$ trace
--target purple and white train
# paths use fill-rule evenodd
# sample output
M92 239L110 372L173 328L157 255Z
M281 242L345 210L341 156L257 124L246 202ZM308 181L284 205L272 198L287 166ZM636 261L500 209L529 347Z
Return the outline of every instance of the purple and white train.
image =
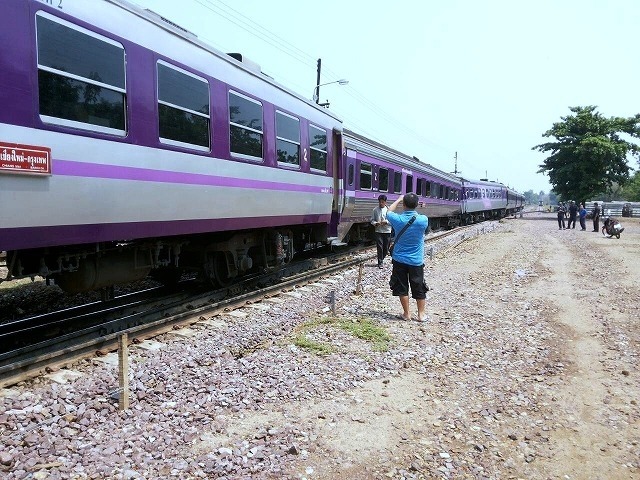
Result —
M421 195L419 210L429 216L434 227L501 217L522 210L523 196L496 182L464 180L343 128L341 119L262 74L259 67L237 54L224 54L201 42L196 36L152 12L122 0L3 0L0 4L0 18L5 19L0 34L0 251L7 251L8 279L38 276L54 279L65 291L76 292L107 288L154 274L170 282L186 271L196 272L220 286L249 271L277 268L306 248L369 238L369 217L381 191L392 199L411 190Z

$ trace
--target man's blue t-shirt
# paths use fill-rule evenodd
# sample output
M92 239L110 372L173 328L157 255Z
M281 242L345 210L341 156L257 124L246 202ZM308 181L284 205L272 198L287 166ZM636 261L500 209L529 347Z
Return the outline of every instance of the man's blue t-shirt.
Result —
M424 235L428 225L428 217L424 215L418 214L413 210L405 210L400 214L389 211L387 213L387 219L391 224L394 230L396 236L413 216L417 216L415 220L405 231L400 238L399 242L395 243L392 255L393 260L409 265L416 266L420 266L424 264Z

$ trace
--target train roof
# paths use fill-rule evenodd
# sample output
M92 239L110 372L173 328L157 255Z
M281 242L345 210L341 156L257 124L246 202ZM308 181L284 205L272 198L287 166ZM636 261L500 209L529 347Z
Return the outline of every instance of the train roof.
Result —
M514 189L498 181L493 181L486 179L473 180L462 177L460 177L463 183L468 184L480 185L487 186L496 186L503 187L507 189L512 192L519 193Z
M331 117L341 123L343 122L337 115L325 108L321 107L311 100L288 88L263 72L259 64L250 60L240 53L225 53L200 40L196 34L180 26L168 19L149 9L144 9L137 5L126 0L106 0L107 2L115 5L141 18L195 46L243 70L248 74L258 78L262 81L269 83L278 89L290 95L314 108L323 114Z

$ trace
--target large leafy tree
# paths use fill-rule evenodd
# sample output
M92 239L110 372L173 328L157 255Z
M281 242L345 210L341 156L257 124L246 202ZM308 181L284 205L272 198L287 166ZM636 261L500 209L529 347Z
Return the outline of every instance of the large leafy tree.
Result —
M537 145L531 149L551 154L540 167L538 173L547 173L554 191L564 199L585 200L597 194L611 191L614 185L624 186L629 179L630 168L627 162L628 158L640 156L640 146L623 139L620 135L626 134L632 137L640 138L640 114L628 118L616 117L606 118L596 111L595 105L585 107L569 107L573 114L561 118L561 122L554 123L552 128L541 136L546 137L555 137L556 141Z

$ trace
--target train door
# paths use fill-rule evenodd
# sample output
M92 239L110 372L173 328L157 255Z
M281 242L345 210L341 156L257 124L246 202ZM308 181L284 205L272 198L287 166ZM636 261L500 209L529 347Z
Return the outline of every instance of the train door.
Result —
M342 212L344 207L345 187L345 177L346 171L345 167L346 151L343 142L342 132L338 131L334 129L333 134L333 187L333 206L332 211L339 217Z
M352 216L353 216L355 204L356 178L356 151L346 148L342 148L342 159L343 167L341 170L343 177L342 188L342 192L339 196L340 200L338 205L342 208L337 216L336 235L335 243L348 242L348 234L353 224Z

